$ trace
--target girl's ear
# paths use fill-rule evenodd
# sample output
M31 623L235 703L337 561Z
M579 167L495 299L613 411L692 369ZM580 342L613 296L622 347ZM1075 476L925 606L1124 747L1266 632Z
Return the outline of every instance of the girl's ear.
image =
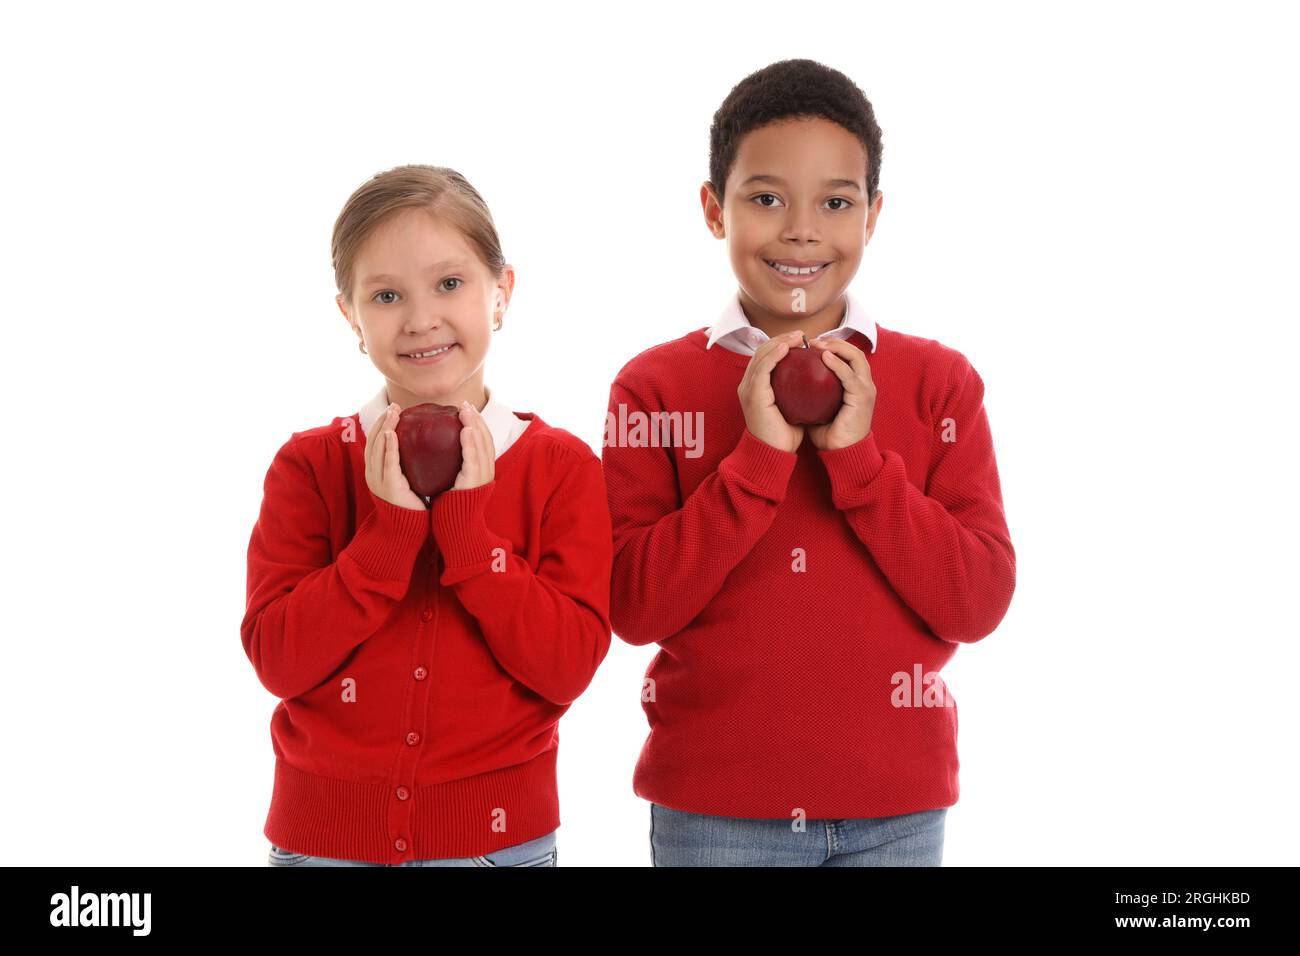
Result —
M341 294L336 296L336 303L343 314L349 326L357 337L359 350L364 354L368 354L365 345L364 335L347 311Z
M359 339L363 337L361 332L357 325L349 314L341 293L336 296L335 300L338 307L348 324Z
M512 265L505 264L501 278L497 280L493 297L493 321L492 326L493 330L499 330L503 324L503 320L513 289L515 275Z

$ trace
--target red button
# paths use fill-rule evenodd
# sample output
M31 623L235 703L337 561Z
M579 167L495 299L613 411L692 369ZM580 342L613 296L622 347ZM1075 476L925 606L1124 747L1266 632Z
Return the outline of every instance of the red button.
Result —
M422 666L418 666L413 673L416 680L422 680L426 678L428 671Z
M410 745L414 745L418 743L420 739L420 735L416 732L412 731L406 735L406 742Z
M395 792L399 800L406 800L409 796L409 790L404 786L399 786Z
M426 608L421 615L421 619L426 622L430 621L433 617L433 613L432 609Z
M404 852L407 848L407 841L402 838L397 838L394 842L395 848L400 852Z

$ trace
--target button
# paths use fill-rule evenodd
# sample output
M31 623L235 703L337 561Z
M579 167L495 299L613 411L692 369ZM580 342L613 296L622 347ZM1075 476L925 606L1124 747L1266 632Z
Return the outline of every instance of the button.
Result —
M431 608L426 608L421 615L421 621L427 622L431 620L433 616L433 612Z
M400 852L405 852L407 848L407 841L403 838L398 837L394 842L394 848Z
M414 678L417 680L424 680L427 676L428 672L426 668L422 666L417 666L414 671Z
M420 735L416 732L412 731L406 735L406 742L410 745L414 745L418 743L420 739Z
M406 800L409 796L409 790L404 786L399 786L396 790L396 795L399 800Z

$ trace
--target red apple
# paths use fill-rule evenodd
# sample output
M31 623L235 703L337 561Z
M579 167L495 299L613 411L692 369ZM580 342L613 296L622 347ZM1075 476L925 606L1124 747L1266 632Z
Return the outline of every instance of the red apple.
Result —
M788 423L796 425L818 425L828 423L834 419L843 402L843 387L836 373L824 364L822 350L810 348L805 335L802 346L789 349L785 357L778 362L771 374L771 383L779 410Z
M402 409L395 427L401 468L411 488L418 496L433 497L452 487L462 464L460 437L462 427L458 407L431 403L425 403Z

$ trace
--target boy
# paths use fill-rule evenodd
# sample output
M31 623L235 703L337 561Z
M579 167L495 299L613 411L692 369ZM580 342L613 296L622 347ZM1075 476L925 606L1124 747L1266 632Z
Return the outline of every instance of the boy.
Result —
M712 120L709 179L700 189L706 223L727 246L739 287L714 325L646 350L624 365L611 387L604 462L615 549L611 618L615 633L632 645L659 644L641 695L650 730L634 774L634 792L651 802L651 846L654 865L940 865L945 809L958 800L957 709L938 673L957 648L991 634L1008 609L1015 583L1015 557L1008 533L980 377L961 353L938 342L877 327L847 291L878 217L881 138L870 103L846 76L811 60L786 60L750 75L732 90ZM843 402L829 423L788 424L776 406L771 371L804 336L843 386ZM703 423L703 435L688 447L670 432L684 421Z

